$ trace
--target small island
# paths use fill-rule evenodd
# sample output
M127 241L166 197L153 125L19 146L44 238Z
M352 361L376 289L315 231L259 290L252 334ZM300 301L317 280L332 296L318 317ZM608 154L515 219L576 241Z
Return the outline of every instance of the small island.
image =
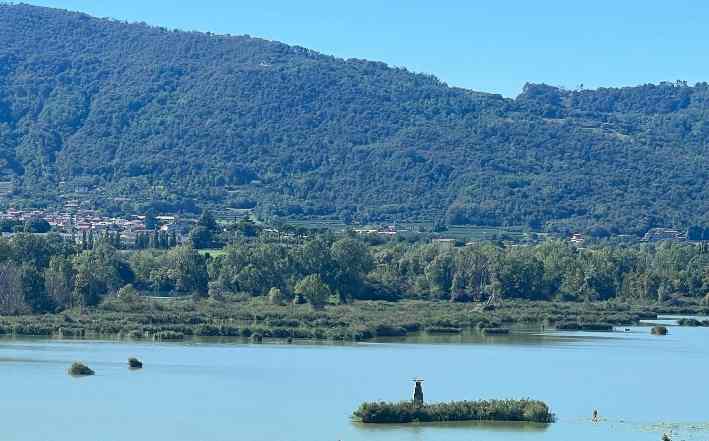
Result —
M457 401L427 404L423 402L422 380L417 378L413 401L404 401L396 403L388 402L364 402L353 414L353 419L363 423L388 423L435 422L464 421L500 421L523 422L550 423L554 421L554 416L550 411L549 406L541 401L525 399L517 400L499 400Z
M668 330L667 327L658 325L651 328L651 334L654 335L663 336L668 334Z
M128 364L130 369L140 369L143 367L143 363L139 359L134 357L130 357L128 360Z
M74 362L70 368L68 369L68 373L73 376L79 377L80 376L88 376L96 374L94 371L84 364L80 362Z

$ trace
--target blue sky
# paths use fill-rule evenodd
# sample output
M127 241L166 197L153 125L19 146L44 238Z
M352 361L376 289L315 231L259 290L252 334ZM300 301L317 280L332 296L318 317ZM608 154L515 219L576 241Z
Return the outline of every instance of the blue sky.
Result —
M709 2L684 0L666 1L645 0L545 1L470 0L466 1L372 0L345 1L329 0L248 0L29 0L33 4L81 11L94 15L188 30L210 31L215 33L246 34L306 47L343 58L364 58L435 75L450 85L515 97L526 82L540 82L570 88L583 84L586 88L633 85L668 80L709 81Z

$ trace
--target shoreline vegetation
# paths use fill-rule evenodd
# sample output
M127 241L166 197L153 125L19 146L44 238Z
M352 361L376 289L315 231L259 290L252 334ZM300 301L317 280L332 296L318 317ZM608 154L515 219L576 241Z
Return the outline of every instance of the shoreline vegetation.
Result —
M611 331L614 326L637 325L641 320L656 319L658 314L709 315L709 253L706 247L673 243L579 248L567 242L550 239L536 245L512 246L498 241L456 245L363 236L351 231L340 234L317 231L296 243L266 235L227 237L230 230L222 228L207 210L194 228L207 231L207 244L221 243L219 253L200 253L197 242L166 249L122 250L106 236L80 245L57 235L38 236L27 232L0 239L0 334L73 338L104 336L173 341L191 337L244 337L257 343L269 338L357 341L381 337L402 337L413 333L454 334L471 330L498 339L515 326L574 331ZM690 326L707 325L697 319L687 319L678 324ZM248 231L256 225L242 220L236 230Z
M521 400L501 400L457 401L417 405L409 400L396 403L386 402L365 402L352 414L355 420L363 423L392 424L419 422L481 421L498 421L550 423L554 422L554 416L550 411L548 405L540 401L525 399Z
M403 337L414 333L443 334L456 334L468 331L487 336L504 338L512 326L575 331L611 331L614 326L638 325L642 319L656 319L659 314L706 314L706 308L698 305L690 306L631 305L615 302L576 303L510 300L493 309L484 310L483 305L475 303L460 304L445 302L413 300L395 302L361 301L314 310L307 305L273 305L259 298L242 301L197 300L189 297L181 299L157 300L139 299L127 305L116 299L89 311L69 310L54 314L9 316L0 316L0 335L17 336L39 336L63 338L114 337L129 339L151 339L157 341L178 341L192 337L243 337L259 343L262 338L346 341L361 341L379 337Z

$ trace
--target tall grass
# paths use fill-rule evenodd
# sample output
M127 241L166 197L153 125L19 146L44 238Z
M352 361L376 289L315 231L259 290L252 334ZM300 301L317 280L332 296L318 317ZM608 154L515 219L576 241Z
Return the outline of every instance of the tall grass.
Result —
M166 340L198 336L239 337L248 338L257 333L266 338L324 339L338 341L357 341L380 337L402 337L416 332L449 333L474 329L508 329L514 324L554 326L558 329L581 330L610 330L614 326L636 325L640 319L656 318L658 313L669 314L706 314L709 310L701 305L675 307L651 305L633 305L616 302L591 302L587 303L508 300L491 311L483 311L480 304L411 300L395 302L373 301L358 301L350 304L332 305L320 311L312 311L308 305L274 305L261 298L240 301L187 300L167 303L143 302L141 308L127 312L98 307L81 314L77 311L33 316L0 316L0 334L77 337L112 336Z
M386 402L365 402L353 414L354 418L364 423L399 423L422 422L467 421L473 420L482 421L520 421L544 423L550 423L554 421L554 417L547 405L540 401L525 399L521 400L500 400L462 401L428 404L418 406L409 401L396 403Z

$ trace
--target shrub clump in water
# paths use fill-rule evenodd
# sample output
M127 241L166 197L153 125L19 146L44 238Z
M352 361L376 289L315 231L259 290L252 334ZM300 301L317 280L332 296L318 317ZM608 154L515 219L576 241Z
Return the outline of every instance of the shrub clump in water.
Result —
M73 376L88 376L96 374L94 371L84 364L80 362L74 362L70 368L68 369L68 373Z
M170 331L161 331L154 334L153 337L154 340L160 340L171 341L182 340L184 339L184 335L182 332Z
M554 416L547 405L540 401L523 399L525 400L499 400L463 401L418 405L410 401L405 401L397 403L379 402L371 402L363 403L353 414L354 418L364 423L399 423L422 422L469 421L518 421L544 423L550 423L554 421Z
M668 334L668 330L667 327L663 326L654 326L653 328L652 326L651 333L653 335L666 335Z
M134 357L132 357L128 359L128 364L131 369L139 369L143 367L143 362L138 359Z

